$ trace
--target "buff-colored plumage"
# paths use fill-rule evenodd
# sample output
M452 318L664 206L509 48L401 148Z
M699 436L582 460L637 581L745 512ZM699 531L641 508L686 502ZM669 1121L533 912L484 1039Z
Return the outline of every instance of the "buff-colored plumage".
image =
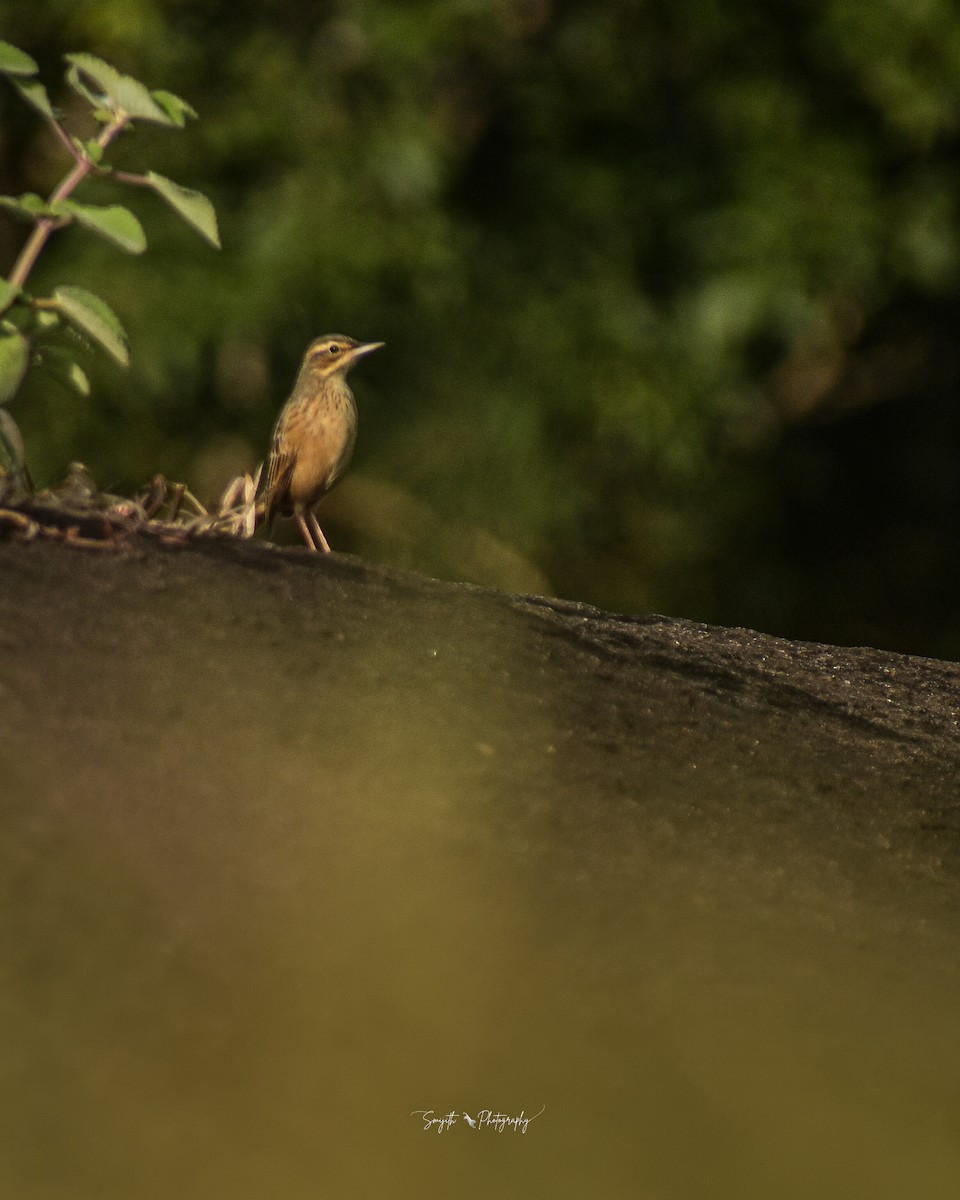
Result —
M309 548L329 552L330 548L312 509L342 476L352 457L357 431L357 407L345 376L361 357L383 346L380 342L362 344L343 335L327 335L314 341L307 350L292 392L274 426L271 449L262 473L260 493L264 517L269 525L276 513L293 515Z

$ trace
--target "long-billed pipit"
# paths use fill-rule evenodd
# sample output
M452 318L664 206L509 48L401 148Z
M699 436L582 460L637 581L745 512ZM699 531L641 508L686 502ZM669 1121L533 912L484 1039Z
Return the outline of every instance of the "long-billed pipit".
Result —
M343 475L352 456L356 438L358 418L354 396L346 380L347 373L361 357L381 347L383 342L361 343L346 336L331 334L317 339L308 347L293 389L275 424L271 449L261 478L260 497L268 527L276 513L294 514L308 548L329 553L330 548L312 509Z

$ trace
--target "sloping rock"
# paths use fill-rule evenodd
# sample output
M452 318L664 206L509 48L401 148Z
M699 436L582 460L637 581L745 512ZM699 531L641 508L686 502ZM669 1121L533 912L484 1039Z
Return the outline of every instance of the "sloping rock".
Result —
M658 617L622 618L570 603L449 585L344 559L210 539L175 548L138 540L114 550L0 542L0 877L2 881L4 1069L0 1194L22 1197L504 1196L949 1198L960 1175L960 788L960 667L885 653L800 644ZM534 1119L526 1128L475 1121L483 1110ZM453 1111L451 1127L428 1123Z

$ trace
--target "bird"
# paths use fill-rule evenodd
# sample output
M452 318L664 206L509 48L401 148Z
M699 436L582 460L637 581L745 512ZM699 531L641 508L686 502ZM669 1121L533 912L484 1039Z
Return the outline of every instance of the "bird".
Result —
M307 348L292 391L273 426L271 449L261 472L258 502L269 529L275 514L293 515L310 551L329 553L331 549L313 511L318 502L340 480L352 457L357 433L358 417L355 399L345 377L358 360L383 346L383 342L362 343L345 335L329 334L314 340Z

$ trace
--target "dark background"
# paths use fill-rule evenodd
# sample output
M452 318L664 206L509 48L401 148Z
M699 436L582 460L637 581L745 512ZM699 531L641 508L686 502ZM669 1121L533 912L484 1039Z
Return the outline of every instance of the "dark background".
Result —
M55 481L72 458L86 462L103 488L131 489L159 470L212 501L231 474L258 463L307 341L332 329L388 343L352 377L362 410L356 468L324 508L334 547L444 576L575 597L619 611L656 611L798 637L960 658L960 612L955 583L958 415L960 15L954 3L830 0L775 4L705 0L478 0L440 3L7 0L0 35L37 58L53 97L70 109L60 55L83 49L193 102L202 118L183 134L143 127L118 149L118 165L159 171L209 194L219 210L224 251L216 255L149 195L125 193L152 242L144 258L128 258L79 230L57 236L30 282L36 291L69 281L102 293L130 329L134 364L127 373L91 356L94 396L81 402L35 377L14 406L39 483ZM64 172L63 152L5 84L0 95L0 192L48 191ZM25 229L0 216L0 271L12 265ZM95 181L85 197L118 200L117 189Z

